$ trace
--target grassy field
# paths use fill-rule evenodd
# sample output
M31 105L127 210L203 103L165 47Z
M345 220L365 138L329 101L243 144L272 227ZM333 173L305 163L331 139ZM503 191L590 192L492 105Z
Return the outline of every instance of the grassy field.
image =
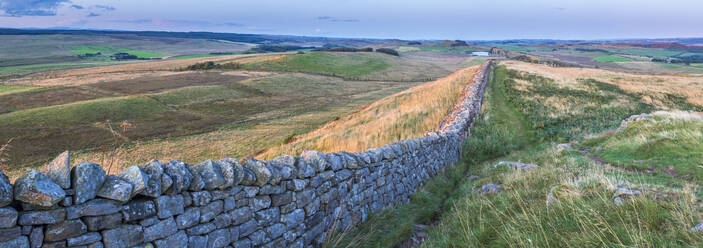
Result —
M118 53L128 53L136 56L139 58L145 58L166 57L167 55L165 54L143 51L123 48L112 46L83 45L77 47L70 50L70 52L77 55L92 54L100 53L106 55L110 55Z
M464 158L445 174L433 179L413 196L410 203L372 216L369 221L353 232L332 238L329 243L349 247L385 247L402 245L413 235L415 224L431 225L422 247L695 247L703 245L703 236L688 230L703 220L703 205L699 199L701 195L698 177L703 170L700 163L701 127L700 114L673 112L657 112L649 120L635 121L615 132L623 119L645 108L652 111L664 108L699 108L684 101L663 101L655 104L647 98L665 93L634 94L615 85L599 85L588 78L560 81L574 72L567 70L536 74L498 66L488 87L481 116L472 129L472 138L465 147ZM539 168L528 170L516 170L504 167L493 168L497 161L518 161L537 164ZM499 193L478 193L479 188L488 183L501 184ZM556 142L570 141L573 149L556 148ZM616 113L582 118L594 112L605 111ZM600 102L595 108L581 106L587 101ZM630 189L640 191L635 195L617 195ZM534 100L549 108L533 109ZM642 109L634 108L631 113L625 113L628 107L642 105ZM468 180L467 175L477 175L478 179Z
M597 62L628 62L632 61L630 59L618 56L609 55L607 56L603 56L595 57L593 60Z
M429 82L381 99L357 112L329 123L318 129L303 135L294 136L289 143L268 150L260 157L268 159L285 154L299 154L304 150L316 150L324 152L336 152L340 151L359 152L374 147L380 147L386 144L397 140L421 137L425 132L435 129L456 101L461 90L472 77L478 67L470 67L433 82Z
M355 53L333 52L308 52L303 54L296 54L285 56L279 59L261 62L248 63L243 65L244 69L270 71L301 72L335 76L353 80L387 80L410 81L430 81L437 78L445 76L450 72L433 64L409 60L385 54L360 52Z

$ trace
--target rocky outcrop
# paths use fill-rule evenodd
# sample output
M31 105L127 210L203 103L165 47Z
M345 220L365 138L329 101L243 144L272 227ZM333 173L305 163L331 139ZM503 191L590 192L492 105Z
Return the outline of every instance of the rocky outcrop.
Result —
M207 160L194 166L177 160L164 163L154 160L142 166L132 166L117 175L109 175L97 164L82 162L69 171L69 153L61 154L40 172L30 169L12 185L0 172L0 240L0 247L251 247L314 247L322 245L332 232L347 229L365 220L371 213L406 202L425 181L443 171L461 158L462 145L468 137L470 128L480 109L484 86L494 62L487 61L463 90L453 109L435 130L420 138L399 141L359 153L305 151L299 156L282 156L266 161L247 158L242 164L237 159ZM481 192L488 193L500 190L500 185L483 185Z

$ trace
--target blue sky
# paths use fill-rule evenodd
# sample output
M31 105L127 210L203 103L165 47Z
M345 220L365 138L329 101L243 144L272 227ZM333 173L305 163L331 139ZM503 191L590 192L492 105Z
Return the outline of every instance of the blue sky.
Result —
M703 37L703 0L671 0L665 1L643 0L563 0L559 1L549 0L438 0L426 1L404 0L261 0L249 1L225 0L0 0L0 27L29 28L45 28L60 27L100 29L183 31L202 31L366 38L437 39L467 39L472 40L538 38L565 39L652 38L677 37Z

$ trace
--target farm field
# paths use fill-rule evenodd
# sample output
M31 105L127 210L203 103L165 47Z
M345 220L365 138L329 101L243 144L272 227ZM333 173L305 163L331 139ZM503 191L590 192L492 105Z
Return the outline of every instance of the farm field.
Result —
M594 58L594 61L601 62L628 62L632 61L630 59L618 56L600 56Z
M424 78L446 76L450 71L437 65L381 54L343 54L316 52L303 54L283 54L235 55L160 61L35 73L31 75L7 80L0 95L0 123L4 128L0 132L0 140L14 139L9 153L10 167L5 173L14 178L22 168L40 166L53 156L66 149L74 151L73 161L88 161L109 164L112 172L120 171L122 167L145 162L154 158L163 160L188 158L192 164L205 159L227 156L242 157L257 154L271 147L285 143L292 137L309 132L333 120L347 115L377 100L423 83ZM240 63L246 68L256 68L256 71L242 70L174 71L179 68L204 61L218 61L217 63ZM352 74L334 75L338 69L329 65L340 64L356 68ZM283 67L260 67L274 63ZM313 55L300 59L294 56Z

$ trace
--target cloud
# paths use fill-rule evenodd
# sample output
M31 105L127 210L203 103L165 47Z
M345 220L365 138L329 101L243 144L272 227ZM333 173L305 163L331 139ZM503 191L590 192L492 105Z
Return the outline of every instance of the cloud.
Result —
M246 25L243 24L231 22L227 22L223 24L225 25L223 26L234 27L242 27Z
M56 10L59 5L69 2L69 0L2 0L0 3L0 10L4 11L5 14L11 16L52 16L56 15Z
M84 9L84 7L80 5L73 4L69 7L75 8L73 9L77 9L79 10Z
M99 14L97 14L92 12L90 13L85 17L96 17L101 15Z
M114 7L106 5L94 5L93 7L97 9L101 9L107 11L114 11L115 9Z
M318 20L328 21L333 22L359 22L359 20L357 19L339 19L334 17L328 16L322 16L315 18Z

